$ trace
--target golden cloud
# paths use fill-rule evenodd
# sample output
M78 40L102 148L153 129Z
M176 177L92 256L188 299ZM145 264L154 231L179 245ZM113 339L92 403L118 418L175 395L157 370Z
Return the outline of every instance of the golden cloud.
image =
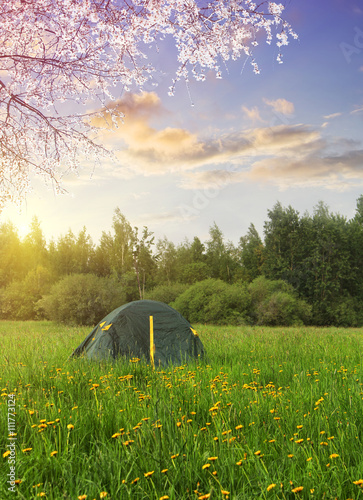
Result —
M354 150L355 145L347 141L327 140L322 137L321 130L304 124L292 124L260 127L217 134L217 137L203 138L197 133L186 129L167 126L157 128L167 114L158 96L154 92L137 94L128 94L122 99L112 104L113 108L125 114L124 121L112 134L106 133L105 137L117 146L117 161L113 166L107 164L108 176L158 175L174 172L179 172L182 187L190 189L224 186L236 182L267 182L281 186L294 185L335 185L339 181L343 184L362 180L363 153L359 150ZM293 104L283 99L268 102L284 113L293 111ZM97 120L107 119L108 111L104 110L102 116ZM332 148L339 152L335 156L327 153ZM251 117L260 116L252 108ZM328 117L330 119L338 115L334 114Z

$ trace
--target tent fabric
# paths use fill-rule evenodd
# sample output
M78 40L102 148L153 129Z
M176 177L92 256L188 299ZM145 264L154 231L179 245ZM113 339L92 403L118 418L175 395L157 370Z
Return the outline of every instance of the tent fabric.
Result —
M71 357L83 355L90 359L100 360L110 358L116 359L121 356L144 359L151 363L150 348L150 316L153 316L154 346L154 367L167 365L171 363L180 365L189 360L204 356L204 349L202 343L197 334L188 321L178 312L166 304L160 302L148 300L138 300L124 305L116 309L103 318L80 345L76 348Z

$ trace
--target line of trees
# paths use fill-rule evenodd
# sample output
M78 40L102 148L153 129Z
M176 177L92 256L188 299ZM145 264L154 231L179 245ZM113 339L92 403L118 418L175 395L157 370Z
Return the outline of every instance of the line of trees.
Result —
M47 318L64 322L90 324L96 323L109 311L125 302L142 298L148 298L171 303L191 320L218 323L299 324L363 326L363 195L357 201L355 216L351 220L331 212L322 201L316 206L312 214L306 213L302 215L290 206L286 208L278 202L267 214L263 240L252 223L237 245L225 240L221 229L214 223L209 230L209 239L203 243L198 237L176 245L165 237L156 241L152 232L146 226L141 230L132 226L118 208L114 211L112 231L103 233L98 243L94 244L85 227L77 236L70 230L56 241L46 242L38 218L34 218L28 235L21 241L15 227L10 223L0 224L0 319L34 319Z

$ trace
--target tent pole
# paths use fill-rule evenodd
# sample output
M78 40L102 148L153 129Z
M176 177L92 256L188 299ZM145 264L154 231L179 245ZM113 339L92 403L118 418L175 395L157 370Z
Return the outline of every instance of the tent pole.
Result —
M154 369L154 352L155 348L154 343L154 337L153 320L153 316L151 316L149 317L150 321L150 358L152 369Z

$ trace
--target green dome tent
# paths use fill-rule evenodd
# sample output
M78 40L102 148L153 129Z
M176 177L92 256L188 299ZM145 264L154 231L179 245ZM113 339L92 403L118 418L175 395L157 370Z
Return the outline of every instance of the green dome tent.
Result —
M171 307L163 303L149 300L139 300L124 305L114 310L103 319L99 323L70 356L74 357L84 355L88 358L98 360L123 356L143 359L155 366L164 366L170 363L180 365L189 360L204 356L204 349L202 343L197 334L188 321L179 313Z

